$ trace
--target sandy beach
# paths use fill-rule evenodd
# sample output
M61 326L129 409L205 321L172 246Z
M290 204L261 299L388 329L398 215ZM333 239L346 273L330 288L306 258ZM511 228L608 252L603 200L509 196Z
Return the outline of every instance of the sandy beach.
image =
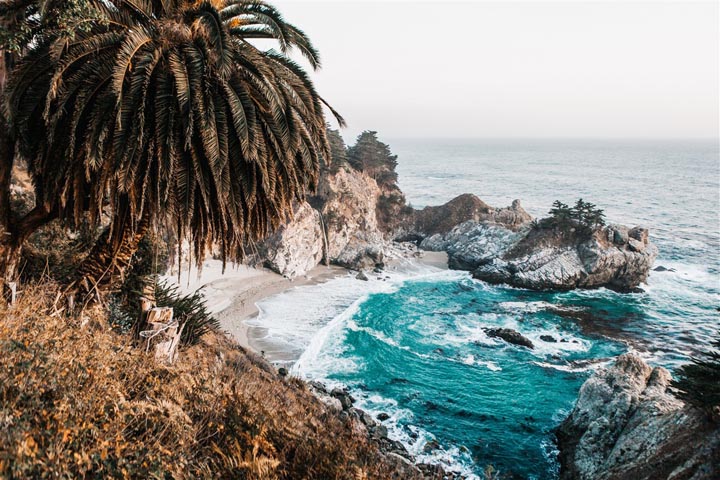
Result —
M201 288L209 309L220 322L222 329L230 335L242 346L259 353L263 350L263 344L251 332L252 327L247 324L247 320L254 317L259 313L257 303L267 298L301 286L323 283L338 277L356 273L341 267L319 265L305 275L290 280L268 269L248 267L244 265L234 266L228 265L223 274L221 261L209 260L204 263L200 276L195 268L183 271L180 278L169 276L165 278L169 281L178 284L181 291L188 294ZM447 254L443 252L422 252L422 256L415 259L418 263L439 268L447 268Z

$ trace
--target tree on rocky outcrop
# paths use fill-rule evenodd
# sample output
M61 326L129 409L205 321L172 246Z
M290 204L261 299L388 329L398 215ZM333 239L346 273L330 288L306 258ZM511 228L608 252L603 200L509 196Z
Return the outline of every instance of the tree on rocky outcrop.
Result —
M677 379L673 381L672 386L677 389L677 396L689 403L707 412L710 417L716 421L720 422L720 332L718 332L718 338L710 344L713 348L706 351L699 356L691 359L691 362L680 367L676 374Z
M398 176L396 171L397 163L397 155L393 155L388 145L378 140L376 131L365 131L358 136L356 144L348 148L348 162L353 168L366 174L376 181L381 190L381 194L378 199L376 214L380 228L386 232L392 232L401 222L408 210L405 197L397 184Z
M391 151L388 145L378 140L376 131L368 131L363 132L358 136L355 144L348 149L348 159L351 166L357 170L361 171L376 180L380 188L396 185L397 179L397 174L395 170L397 163L397 155L392 155Z
M146 231L168 229L190 244L196 262L200 263L209 245L216 244L224 261L241 259L244 245L262 237L286 218L293 206L317 180L321 158L330 156L322 100L304 70L286 56L292 48L301 52L315 69L319 66L319 56L305 33L284 20L276 9L261 1L229 0L223 2L167 1L87 0L96 15L78 19L85 27L74 29L72 40L51 30L32 36L8 79L3 112L10 129L1 155L4 175L9 176L17 151L27 160L36 190L36 213L26 230L31 231L56 216L71 228L85 221L98 228L108 221L109 225L79 269L75 287L85 294L117 285ZM3 279L8 280L23 238L18 236L1 260ZM280 51L259 49L251 42L256 39L275 39ZM21 31L37 18L26 17L17 28ZM9 219L5 231L17 231ZM8 181L0 186L6 195Z
M538 229L549 228L557 228L567 231L573 231L585 235L590 235L599 228L605 225L605 216L603 210L599 209L594 203L587 202L580 198L572 207L558 200L554 202L547 218L541 220L534 223L534 226Z

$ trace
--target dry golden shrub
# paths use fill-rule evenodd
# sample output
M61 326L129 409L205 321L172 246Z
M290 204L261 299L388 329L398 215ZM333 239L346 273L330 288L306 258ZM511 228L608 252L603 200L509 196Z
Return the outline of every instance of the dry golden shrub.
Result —
M302 479L399 478L373 445L315 399L302 381L282 381L266 363L215 332L206 335L198 345L182 350L178 362L170 367L156 362L142 347L134 346L128 337L113 332L106 324L106 312L99 308L86 312L81 319L51 314L58 287L47 284L25 288L19 303L12 307L0 306L0 478L177 478Z

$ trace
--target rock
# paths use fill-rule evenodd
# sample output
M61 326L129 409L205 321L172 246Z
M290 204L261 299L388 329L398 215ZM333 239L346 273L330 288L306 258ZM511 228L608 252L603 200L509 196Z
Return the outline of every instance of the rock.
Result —
M624 245L628 243L629 238L628 229L620 226L610 227L609 231L612 232L612 242L619 245Z
M638 241L646 245L649 243L649 231L647 228L639 227L633 227L628 233L629 237Z
M631 237L628 241L628 247L631 251L636 252L643 252L645 249L645 244Z
M351 397L346 389L335 388L330 392L330 396L339 400L343 410L348 410L352 407L353 403L352 397Z
M640 284L645 282L658 252L656 247L650 243L645 244L634 238L629 238L625 246L607 242L608 231L597 231L588 238L569 237L552 230L529 230L522 238L510 237L513 232L507 231L507 241L490 255L485 247L476 253L469 247L464 251L472 253L472 259L463 258L464 265L480 264L472 271L475 278L492 283L506 283L516 287L538 290L569 290L577 288L595 288L604 287L621 292L636 292ZM485 237L473 241L473 245L482 245ZM454 245L445 246L448 252L453 251ZM454 244L464 244L459 238Z
M390 415L384 412L382 412L377 415L377 419L380 421L384 421L389 419L390 417Z
M557 343L557 341L553 336L549 335L541 335L539 338L544 341L547 342L553 343Z
M369 279L366 274L362 271L360 271L356 276L355 278L359 280L365 281L369 281Z
M429 453L440 448L439 444L436 440L432 439L427 442L423 447L423 452L425 453Z
M278 374L279 376L284 378L285 377L288 375L288 370L284 367L280 367L278 370Z
M473 194L463 194L440 206L430 206L420 210L416 210L408 218L408 222L401 231L400 237L410 240L420 241L429 236L448 233L457 226L468 221L493 223L502 225L509 229L514 230L530 222L532 218L522 207L519 200L513 201L512 206L504 208L494 208L488 205Z
M382 194L375 180L364 174L352 169L341 169L336 173L322 178L316 195L309 201L319 209L326 227L328 257L333 264L356 270L372 270L376 265L384 263L384 251L386 244L383 234L379 228L376 214L378 199Z
M527 228L514 231L493 223L480 223L473 221L468 221L457 226L445 234L437 234L427 237L421 242L420 247L426 250L435 251L445 251L448 255L448 264L451 269L472 271L482 265L488 264L502 255L527 234Z
M533 343L527 338L515 330L507 328L489 328L484 330L489 337L500 338L509 343L534 349Z
M284 276L292 278L306 273L320 263L323 257L323 238L319 212L312 208L306 201L296 206L292 219L259 245L260 254L264 259L264 263L266 267Z
M677 271L673 268L668 268L661 265L654 268L653 271L660 272L675 272Z
M631 353L619 357L610 368L598 370L581 388L575 408L556 431L560 452L561 480L577 479L586 480L636 479L640 480L663 479L708 479L720 478L720 427L710 421L704 413L680 401L667 390L672 376L662 367L652 368L640 358Z

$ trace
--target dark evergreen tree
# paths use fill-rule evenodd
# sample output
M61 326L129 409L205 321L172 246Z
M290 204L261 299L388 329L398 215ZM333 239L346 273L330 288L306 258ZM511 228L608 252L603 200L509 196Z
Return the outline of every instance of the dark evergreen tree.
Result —
M397 181L397 174L395 171L397 164L397 156L392 154L388 145L382 142L377 139L377 132L373 131L365 131L358 136L355 146L348 148L348 159L351 166L357 170L361 171L376 180L381 187L390 187L395 185Z
M676 378L671 385L678 390L677 396L690 404L706 411L714 421L720 421L720 331L718 331L716 340L711 343L712 347L697 357L691 358L691 362L679 368L676 373Z
M326 133L330 149L330 156L322 165L323 172L335 173L344 166L348 165L348 159L347 148L341 135L338 130L329 128L329 125Z

